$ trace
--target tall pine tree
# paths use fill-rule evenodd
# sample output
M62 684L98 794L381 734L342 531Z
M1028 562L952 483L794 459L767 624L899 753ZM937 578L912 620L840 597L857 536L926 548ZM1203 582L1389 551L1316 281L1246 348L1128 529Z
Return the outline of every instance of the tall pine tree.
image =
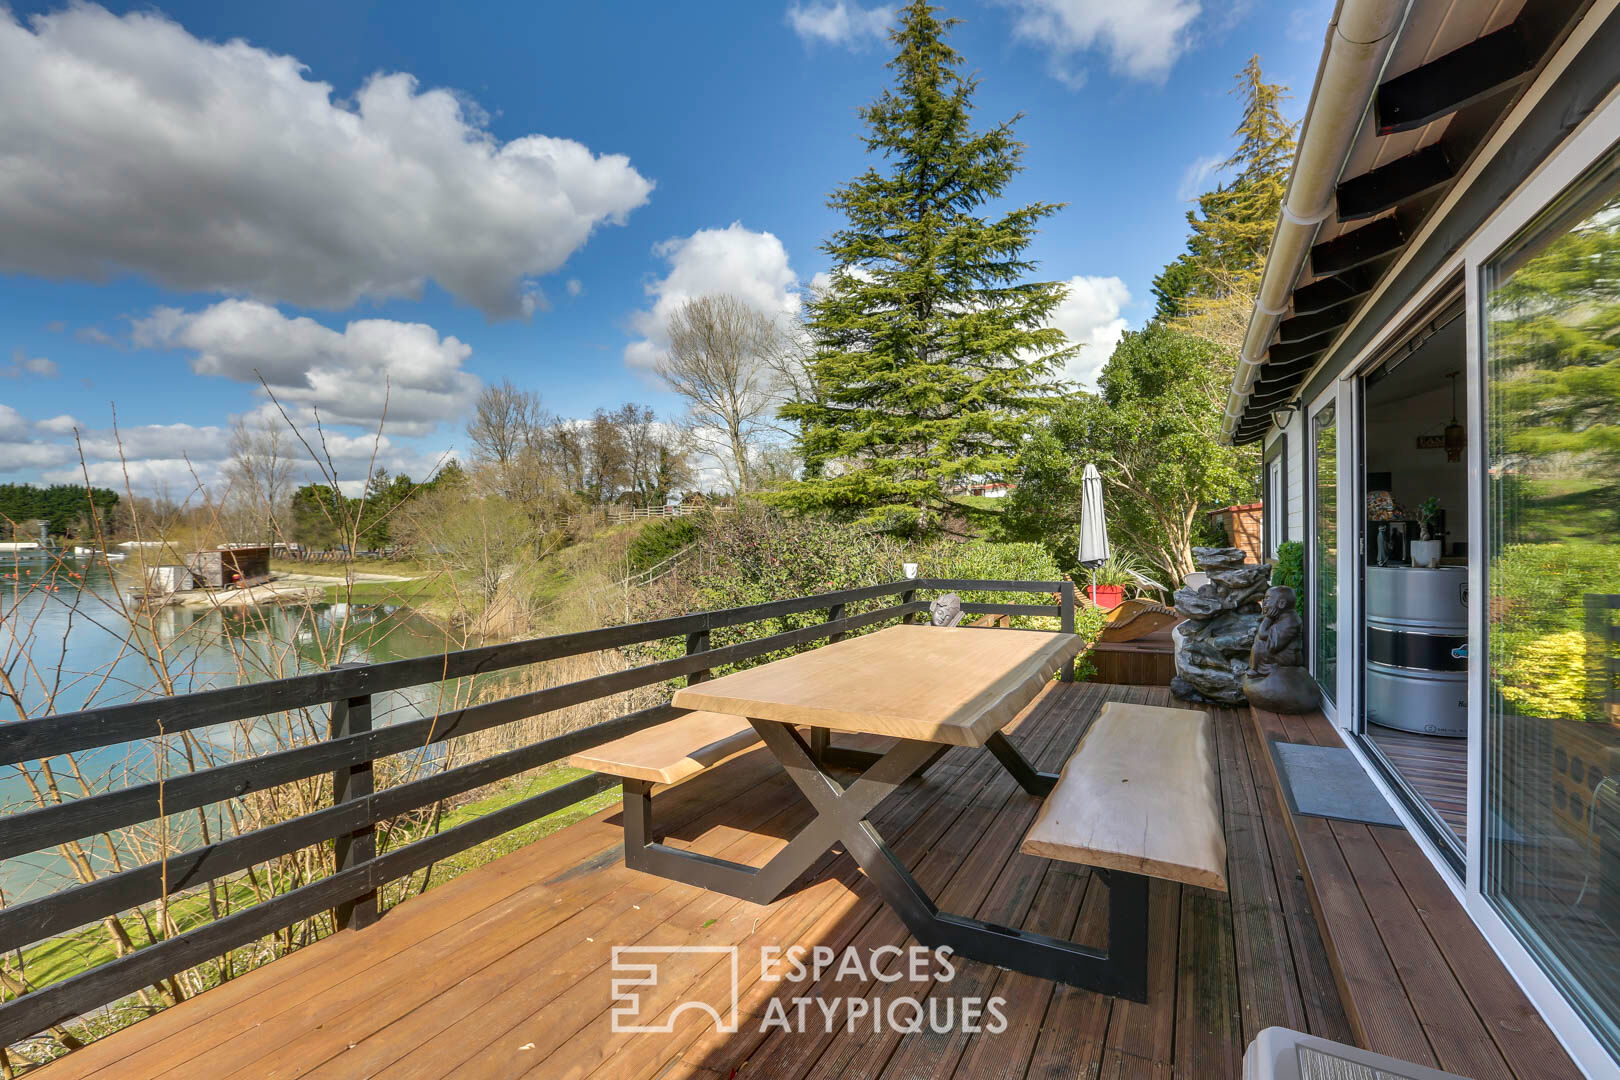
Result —
M1055 402L1056 376L1074 348L1048 321L1066 292L1062 283L1026 281L1036 265L1023 256L1041 221L1061 205L1037 202L988 219L985 205L999 198L1021 168L1022 145L1013 136L1014 119L979 133L970 128L975 78L961 74L962 58L944 39L956 20L938 18L932 5L914 0L892 32L894 85L862 111L867 151L882 159L833 194L828 202L848 220L822 247L836 269L830 285L808 303L810 392L782 408L782 416L797 423L805 478L774 496L791 509L842 511L897 532L925 531L937 525L954 491L972 480L1004 478L1033 421Z
M1297 125L1287 121L1280 112L1287 88L1264 80L1258 56L1253 56L1236 78L1233 93L1244 101L1243 115L1233 134L1239 145L1221 167L1231 178L1198 198L1198 209L1187 214L1190 230L1186 251L1162 271L1152 286L1158 302L1157 315L1233 354L1239 348L1281 207L1295 146Z

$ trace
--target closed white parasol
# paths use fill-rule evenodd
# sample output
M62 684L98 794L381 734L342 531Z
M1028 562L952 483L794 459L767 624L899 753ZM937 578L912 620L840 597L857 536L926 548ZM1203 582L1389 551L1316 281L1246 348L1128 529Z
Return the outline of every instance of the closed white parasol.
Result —
M1085 467L1082 480L1082 498L1078 561L1083 567L1094 568L1108 560L1111 554L1103 500L1103 489L1101 477L1095 465L1088 463Z

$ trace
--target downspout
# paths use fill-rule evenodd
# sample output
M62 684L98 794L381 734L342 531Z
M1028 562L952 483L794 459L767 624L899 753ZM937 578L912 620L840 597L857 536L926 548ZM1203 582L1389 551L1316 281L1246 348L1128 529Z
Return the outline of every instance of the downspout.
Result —
M1276 327L1289 309L1293 287L1303 267L1322 221L1334 213L1336 187L1412 0L1343 0L1329 29L1290 179L1240 354L1223 421L1223 441L1230 441L1249 393L1263 365Z

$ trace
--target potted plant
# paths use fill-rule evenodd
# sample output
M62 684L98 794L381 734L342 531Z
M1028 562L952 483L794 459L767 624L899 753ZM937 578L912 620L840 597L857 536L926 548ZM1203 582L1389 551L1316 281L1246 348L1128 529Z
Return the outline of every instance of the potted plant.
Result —
M1094 605L1103 610L1111 610L1117 607L1124 601L1127 587L1134 586L1138 580L1133 573L1134 567L1129 559L1115 555L1089 571L1089 583L1084 590Z
M1418 567L1437 567L1441 556L1442 540L1434 534L1440 513L1440 505L1437 497L1431 496L1417 507L1420 531L1420 539L1410 542L1412 565Z

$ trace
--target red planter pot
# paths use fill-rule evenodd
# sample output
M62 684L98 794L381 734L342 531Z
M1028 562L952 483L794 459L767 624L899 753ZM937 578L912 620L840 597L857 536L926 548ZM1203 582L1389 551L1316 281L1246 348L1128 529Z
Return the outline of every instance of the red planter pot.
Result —
M1119 606L1125 598L1125 586L1111 585L1088 585L1085 592L1095 605L1102 610L1111 610Z

